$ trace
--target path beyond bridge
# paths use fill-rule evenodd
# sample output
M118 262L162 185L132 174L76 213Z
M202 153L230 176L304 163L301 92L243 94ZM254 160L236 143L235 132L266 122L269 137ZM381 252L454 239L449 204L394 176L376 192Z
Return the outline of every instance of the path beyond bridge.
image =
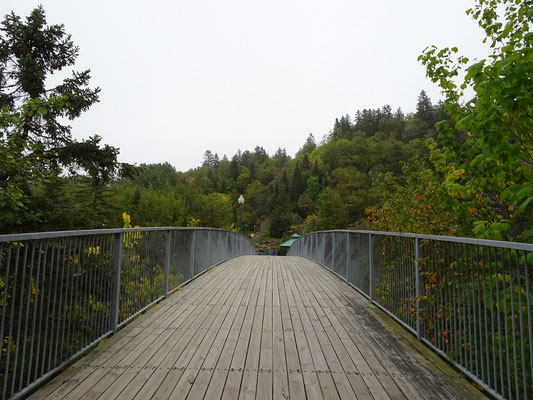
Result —
M285 399L451 399L486 398L453 369L390 318L342 280L315 262L299 257L277 257L241 256L227 261L208 271L135 320L34 394L31 399L156 399Z

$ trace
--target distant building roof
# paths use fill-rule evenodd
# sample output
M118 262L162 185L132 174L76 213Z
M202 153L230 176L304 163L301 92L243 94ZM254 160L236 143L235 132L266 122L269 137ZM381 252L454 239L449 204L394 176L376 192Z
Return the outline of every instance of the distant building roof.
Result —
M280 247L291 247L291 246L294 242L295 241L301 236L297 234L293 234L290 239L280 245Z

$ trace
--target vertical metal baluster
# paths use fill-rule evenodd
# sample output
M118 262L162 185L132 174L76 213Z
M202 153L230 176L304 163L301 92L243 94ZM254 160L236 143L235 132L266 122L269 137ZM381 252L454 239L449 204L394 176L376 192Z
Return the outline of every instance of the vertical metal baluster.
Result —
M134 307L131 313L134 313L139 307L142 303L142 298L144 293L144 289L141 278L142 274L142 266L147 257L145 249L147 240L148 240L148 235L143 233L142 238L139 236L137 241L134 241L132 251L134 250L138 251L139 261L138 266L136 266L129 264L125 274L126 280L121 285L128 284L132 280L136 281L140 286L139 290L134 291L134 302L133 300ZM124 320L126 317L124 315Z
M520 267L520 255L518 250L514 250L516 251L515 255L517 272L517 278L519 314L519 320L520 324L519 331L520 342L521 344L520 348L521 354L522 374L524 394L524 398L527 400L528 396L527 379L526 367L525 344L526 339L525 334L523 317L522 298L521 268Z
M46 277L47 259L49 243L48 241L45 241L45 247L44 254L42 258L43 262L42 269L42 278L41 276L42 284L42 289L40 293L41 297L39 317L39 326L38 330L39 340L37 341L37 345L35 363L35 375L34 380L36 380L42 375L39 371L40 354L40 350L42 338L42 329L44 314L43 308L44 308L45 297L44 297L46 285Z
M515 388L516 392L515 394L516 398L520 398L520 394L519 375L517 357L516 331L515 322L514 294L512 267L512 257L510 249L507 249L508 264L509 270L509 278L510 276L509 285L510 296L511 314L511 332L512 336L513 356L513 374L515 378ZM507 311L505 315L508 315ZM511 382L508 383L511 385Z
M70 298L72 297L71 293L73 289L73 285L71 284L72 276L72 270L70 261L71 259L71 250L73 239L69 238L67 242L68 244L67 248L65 252L65 259L63 264L63 268L66 269L65 299L65 303L63 307L63 320L61 332L61 344L59 356L60 360L63 360L63 354L65 347L65 334L66 328L68 324L69 305L68 300L70 291Z
M57 286L59 274L59 268L61 252L61 238L57 238L58 245L56 257L56 267L55 265L56 272L54 288L54 298L53 305L51 311L52 317L50 327L51 331L50 338L50 345L48 357L48 361L47 372L52 368L52 355L54 348L54 327L55 325L54 320L57 313L56 311L57 299L57 293L58 291L62 292L62 287L58 288ZM60 323L60 319L58 315L58 323ZM55 342L57 347L57 337ZM62 294L60 292L60 297ZM50 313L50 309L48 312Z
M92 320L93 332L93 340L97 339L100 335L100 318L99 305L102 291L103 287L102 276L102 271L104 267L103 260L105 257L105 236L100 234L95 237L97 238L95 250L97 251L98 262L95 267L94 272L94 281L95 283L93 293L93 300L94 304L92 312L93 314Z
M347 282L351 283L349 275L350 254L350 233L348 232L346 232L346 260L345 277Z
M11 344L12 330L14 323L14 311L16 299L16 289L18 273L18 264L19 260L20 244L16 248L16 253L15 258L12 295L10 302L10 314L8 328L8 338L6 352L6 363L5 361L6 368L4 377L3 390L3 398L5 398L8 391L9 365L11 350ZM9 251L8 260L8 265L11 261L11 253L15 244L12 241ZM9 275L7 275L6 284L6 294L9 289ZM13 393L9 391L11 397ZM3 342L3 335L1 339Z
M11 254L11 245L8 243L5 244L8 249L8 254L6 264L5 286L1 317L0 326L0 361L2 358L2 354L1 350L3 349L4 341L3 343L4 338L5 316L6 315L7 299L9 284L8 285L9 279L10 264ZM2 264L4 247L4 243L0 243L0 267ZM6 386L4 383L2 393L2 399L6 398L5 397L5 390ZM7 366L6 368L6 377L7 375ZM9 350L6 348L6 352Z
M52 247L50 261L47 265L50 270L48 285L47 298L46 309L42 315L45 319L45 325L43 343L42 354L41 367L41 371L40 375L42 375L48 371L45 368L47 359L46 355L49 335L48 327L50 320L51 316L50 309L50 304L52 296L52 284L54 273L54 268L53 268L56 245L55 240L52 239L51 245ZM45 258L45 262L47 261Z
M11 386L11 396L15 392L16 384L16 378L18 377L20 382L22 379L22 377L17 375L17 367L20 350L21 348L25 349L25 342L20 342L20 335L22 323L22 317L24 309L24 289L26 273L27 264L28 248L28 244L29 243L25 242L23 259L22 266L22 275L20 293L19 316L18 325L17 323L16 349L13 370L13 376ZM21 376L23 373L23 364L20 374ZM17 264L17 269L21 267Z
M28 325L30 317L29 313L31 306L32 287L33 275L33 271L35 256L35 242L27 241L27 246L31 245L32 251L30 265L29 281L27 295L26 308L26 312L24 326L24 342L22 354L21 365L21 373L19 381L19 385L18 392L23 388L24 375L27 371L25 367L25 360L26 352L28 344ZM2 245L0 245L0 266L1 264L1 259ZM2 337L0 334L0 341Z
M463 257L463 247L461 243L458 243L458 265L461 270L461 281L462 313L463 324L462 347L464 350L464 365L467 369L471 368L471 363L469 363L468 350L468 344L467 333L468 335L467 322L468 316L467 312L465 294L465 269Z
M415 277L416 299L416 329L418 341L422 339L422 328L420 311L421 301L420 299L422 295L422 283L421 279L420 266L419 262L420 258L419 238L415 236Z
M96 317L95 303L97 302L97 298L96 294L97 290L97 273L98 265L94 265L94 268L91 264L91 269L89 269L89 280L90 284L89 288L88 307L88 325L90 326L92 333L92 337L87 341L91 342L98 337L95 334L95 315ZM95 236L91 236L92 242L92 249L94 249L93 255L94 254L93 258L97 256L98 240L97 241L98 235L93 235Z
M491 257L491 247L487 247L487 252L486 261L488 268L489 281L490 309L491 331L492 350L492 354L490 367L489 371L492 370L493 372L493 380L492 387L498 392L497 368L498 360L497 349L495 339L496 334L495 330L494 311L495 303L493 292L492 264ZM496 269L495 277L497 278L497 270ZM497 279L496 280L496 286L497 284Z
M67 329L67 340L72 343L73 347L76 348L77 341L76 334L76 325L75 325L78 300L78 296L80 289L80 276L79 267L81 260L81 244L82 238L78 236L75 240L74 249L74 253L72 257L72 280L71 285L73 285L71 293L70 303L71 305L70 309L69 322Z
M33 318L31 338L32 338L30 345L29 358L27 380L27 386L32 382L31 376L33 356L34 352L33 351L35 341L39 342L40 338L36 339L37 312L40 294L39 289L40 273L42 250L42 241L39 241L39 246L37 266L36 281L35 285L36 289L36 294L34 300Z
M105 263L101 269L101 285L102 289L100 298L102 305L107 305L110 299L109 289L109 285L108 272L112 267L112 261L110 260L110 256L112 253L111 237L109 234L105 236ZM104 307L99 314L99 336L104 335L107 331L107 326L108 318L105 318L106 314Z
M171 234L172 236L172 231L168 230L167 233L166 251L165 253L164 274L164 278L163 293L166 299L168 297L169 277L170 262L171 244L172 239Z
M413 317L411 309L412 309L412 300L416 293L413 289L414 285L416 285L415 269L414 264L414 240L407 238L402 249L404 263L403 280L404 294L404 298L403 302L404 306L404 315L409 326L416 330L416 321Z
M491 247L487 247L487 253L486 262L488 267L489 281L489 287L490 305L491 303L490 312L491 336L492 343L491 362L490 368L493 372L493 380L492 386L498 393L498 375L497 371L498 361L498 357L496 345L496 333L494 323L494 308L498 300L494 301L493 285L492 272ZM498 284L498 270L496 266L496 271L494 275L496 278L496 287Z
M147 261L146 247L149 236L148 234L143 234L142 239L139 236L139 241L134 243L135 248L138 248L139 256L139 264L138 268L134 268L131 264L128 269L129 273L125 276L129 276L133 275L133 279L137 281L141 285L139 290L134 291L135 299L135 306L131 313L134 313L142 304L143 298L145 291L144 286L142 282L142 265ZM124 283L128 284L130 278L126 278L129 279ZM143 260L143 263L140 261Z
M477 334L479 335L478 340L478 346L476 346L476 353L478 354L481 374L481 381L486 382L487 380L485 374L485 367L483 339L483 323L482 316L481 299L482 295L481 288L480 272L479 267L480 262L479 255L479 247L477 244L475 247L475 262L476 268L475 272L477 280L477 288L476 292L477 296L477 303L478 329Z
M500 382L501 386L498 392L504 395L505 389L504 378L505 372L503 364L503 359L502 342L501 338L502 336L501 317L501 313L499 301L500 297L499 281L498 260L498 249L493 247L494 253L495 270L496 280L496 307L497 309L496 313L497 317L498 333L498 344L500 372Z
M78 284L79 286L76 295L76 307L74 311L74 320L73 333L76 337L76 342L75 349L79 349L83 347L83 338L81 334L84 330L83 325L78 327L78 313L82 316L86 299L86 279L87 275L85 269L85 252L87 245L87 236L80 237L80 243L78 255L78 265L77 269L78 275Z
M433 323L433 346L438 348L439 334L439 330L438 332L440 322L438 316L438 279L438 272L436 268L437 262L438 262L437 258L438 254L437 255L433 241L431 246L429 246L431 253L430 257L431 269L434 277L433 282L434 287L433 298L433 313L432 317Z
M390 242L392 251L390 255L386 255L384 250L380 247L380 251L383 255L386 261L389 266L389 284L391 289L392 295L392 303L390 306L390 311L399 318L399 313L398 300L399 296L397 283L398 279L399 262L398 255L399 251L398 250L400 240L398 240L390 236L386 238Z
M467 366L463 359L463 351L462 326L461 315L462 317L461 308L461 287L460 283L462 280L459 267L459 252L457 243L453 243L452 249L453 251L453 258L455 265L455 286L454 284L455 292L455 302L456 322L457 320L456 329L456 333L457 337L456 342L456 349L458 350L459 358L459 363L463 366Z
M501 249L501 253L502 275L503 279L502 279L504 299L504 325L505 333L504 335L505 339L505 343L506 365L507 375L508 393L509 399L513 398L512 393L512 378L510 368L510 362L509 357L510 353L508 337L509 336L509 332L507 318L507 294L505 282L506 278L505 268L504 253L504 249Z
M437 279L437 292L436 290L437 308L438 334L436 344L437 342L437 349L444 350L444 340L443 333L445 330L445 323L446 319L444 297L444 288L441 284L443 279L444 273L442 269L443 258L442 255L442 246L440 241L433 240L435 251L435 268Z
M447 248L448 260L447 264L450 269L451 280L452 284L452 291L451 295L452 299L451 303L452 309L452 317L453 333L450 337L451 346L455 353L459 349L460 353L460 343L458 343L457 336L460 332L459 333L457 324L458 316L458 305L456 293L457 277L457 267L454 263L454 244L447 241Z
M407 315L409 319L409 325L416 329L416 319L414 321L410 310L412 306L412 300L416 295L416 279L414 261L415 257L414 246L414 240L409 240L406 244L405 250L408 258L407 268L406 272L408 276L408 288L406 294Z
M104 302L105 298L105 281L104 276L108 252L108 237L105 233L98 236L99 250L99 261L95 272L96 278L95 303L96 308L95 313L95 339L100 337L103 333L102 326L102 314L101 306Z
M471 245L465 244L465 254L468 267L468 287L472 289L472 297L469 292L467 298L468 314L469 336L470 347L469 345L471 363L473 362L473 365L471 364L471 368L477 377L478 373L478 363L476 351L477 349L477 330L475 326L476 322L476 315L473 296L474 296L474 291L473 260L472 248Z
M369 261L368 265L369 273L369 294L370 300L374 300L374 268L373 255L373 251L372 234L368 233L369 241L368 249L369 255Z
M109 324L110 330L114 333L116 333L118 325L119 302L120 290L120 269L122 261L122 252L123 232L114 234L113 261L112 293L111 298L110 317Z
M451 298L450 287L451 278L449 277L450 271L448 267L447 260L447 242L441 242L442 260L442 264L441 266L444 279L443 291L443 295L444 323L445 333L443 337L443 351L448 354L450 350L450 340L449 340L452 330Z
M399 319L402 319L401 312L401 288L400 284L401 280L401 251L402 239L403 238L399 237L394 246L395 251L393 255L394 257L391 261L391 265L393 266L392 283L394 288L395 294L394 298L395 312Z
M467 246L468 252L467 256L467 260L469 267L469 288L471 288L471 295L468 296L469 318L470 344L471 354L474 361L474 368L475 368L472 372L477 376L479 376L479 366L477 352L478 347L477 342L477 325L475 299L475 289L474 282L475 284L474 267L474 256L472 248L472 245L468 244Z
M112 264L113 240L114 238L112 234L108 234L106 237L106 262L105 267L102 271L103 282L102 301L106 308L104 309L107 311L110 303L111 295L111 288ZM110 319L105 317L108 312L101 312L100 324L101 326L100 335L106 334L109 330L108 324Z
M527 258L530 252L524 251L524 266L526 286L527 313L527 318L529 342L529 369L533 375L533 322L531 316L531 289L529 281L529 263ZM524 364L526 363L526 359L524 357Z
M83 262L81 265L84 278L84 286L82 302L81 311L83 318L83 332L85 332L89 323L88 313L90 305L90 294L91 276L89 268L90 259L88 250L91 246L91 242L92 236L87 236L84 241L83 252ZM82 342L80 348L84 348L87 343L87 340L84 335L81 336Z
M456 332L455 327L455 304L454 287L455 283L454 276L454 269L451 263L450 258L450 242L443 242L444 252L444 267L446 272L447 288L447 301L449 321L447 338L448 342L446 351L449 353L454 353L456 348L454 340Z
M485 355L486 363L487 379L486 381L489 387L492 387L491 364L491 354L489 344L489 321L487 309L487 304L488 304L486 287L487 283L486 272L487 264L485 257L485 246L481 246L481 260L482 270L483 292L483 306L485 342ZM491 295L490 301L492 301L492 297Z
M449 270L447 260L448 262L447 242L441 242L442 260L442 264L441 266L444 279L443 291L444 305L443 303L445 317L444 322L445 333L443 336L443 351L448 354L450 351L450 338L452 330L452 317L451 298L450 287L451 279L449 275L451 271Z

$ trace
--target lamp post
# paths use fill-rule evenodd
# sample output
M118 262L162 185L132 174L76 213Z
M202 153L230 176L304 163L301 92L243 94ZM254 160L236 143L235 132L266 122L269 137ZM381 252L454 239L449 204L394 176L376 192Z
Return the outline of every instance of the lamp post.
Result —
M238 199L238 202L240 206L240 232L242 235L242 213L244 201L244 200L242 193Z

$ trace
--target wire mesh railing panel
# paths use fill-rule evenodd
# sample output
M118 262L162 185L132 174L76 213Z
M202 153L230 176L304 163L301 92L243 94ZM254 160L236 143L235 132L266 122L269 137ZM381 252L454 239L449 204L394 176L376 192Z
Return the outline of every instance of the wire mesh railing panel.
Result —
M346 279L347 277L346 268L347 262L347 248L346 243L347 239L347 235L338 235L332 234L333 240L333 246L332 263L331 268L333 271Z
M164 279L164 262L167 231L135 231L123 233L123 248L120 283L119 325L135 316L140 311L164 295L163 289Z
M327 232L328 233L324 233L323 244L323 263L327 268L332 269L333 259L333 233Z
M111 268L112 250L112 235L91 236L11 241L0 243L0 307L1 311L0 334L2 341L2 350L0 354L0 382L2 398L9 398L43 376L104 335L108 329L110 287L108 283Z
M206 270L209 266L209 230L197 230L195 234L195 255L194 272L194 276L195 276Z
M416 281L414 263L414 252L415 242L414 238L389 236L372 236L373 244L373 267L374 271L373 294L374 300L403 322L413 329L416 329Z
M423 302L421 306L421 316L424 328L423 337L433 346L453 361L476 376L487 386L507 398L533 398L532 375L533 355L532 351L531 300L531 272L527 257L533 254L526 251L475 244L444 242L436 240L423 240L423 256L420 261L424 285Z
M369 234L348 233L349 237L348 252L348 263L349 261L347 281L351 283L365 294L370 295L369 289L370 281L369 256L368 252L369 248Z
M193 277L194 249L194 244L193 246L195 232L192 230L176 230L172 232L172 235L168 285L170 292Z
M462 238L366 231L324 231L306 235L297 240L290 249L289 254L312 258L337 273L358 289L369 296L373 302L399 321L419 338L447 359L495 397L514 399L533 399L533 314L532 277L533 245ZM343 250L348 261L347 273L343 274L344 263ZM349 237L345 247L341 244Z

